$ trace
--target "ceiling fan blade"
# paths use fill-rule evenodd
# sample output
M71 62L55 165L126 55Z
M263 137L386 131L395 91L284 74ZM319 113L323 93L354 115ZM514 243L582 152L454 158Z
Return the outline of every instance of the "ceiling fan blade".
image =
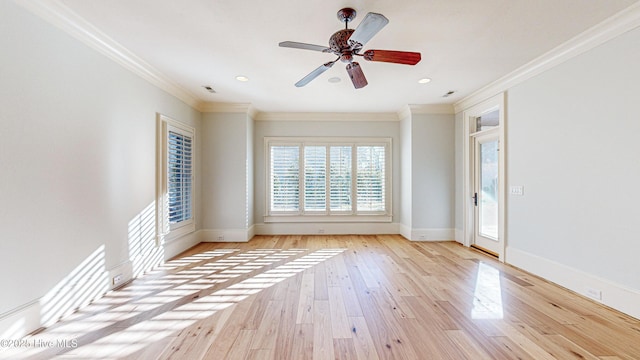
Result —
M358 89L366 86L368 83L360 66L356 61L351 63L347 64L346 68L349 75L355 88Z
M370 12L365 17L352 34L349 39L349 41L353 48L357 47L354 45L360 44L360 47L365 44L385 26L387 25L389 21L384 15Z
M324 46L310 44L290 41L279 42L279 47L285 47L302 49L309 50L324 52L329 52L330 50L328 47Z
M388 50L368 50L363 53L363 56L366 60L373 61L387 62L394 63L410 65L414 65L418 63L421 59L421 54L417 52L396 51Z
M335 63L335 61L331 62L328 62L322 65L314 70L296 83L295 84L296 87L302 87L304 86L313 80L321 74L332 67Z

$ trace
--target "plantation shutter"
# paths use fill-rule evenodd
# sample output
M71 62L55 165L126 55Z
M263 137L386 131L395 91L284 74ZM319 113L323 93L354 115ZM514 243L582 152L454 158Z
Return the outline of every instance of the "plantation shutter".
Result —
M304 146L304 211L326 211L326 146Z
M168 136L168 177L167 181L168 191L169 224L175 224L192 219L192 192L193 188L192 171L192 137L178 132L169 131Z
M367 212L380 212L385 211L385 146L357 146L357 178L356 182L357 202L357 210Z
M352 206L351 196L352 182L351 171L352 163L352 146L330 146L330 211L352 211Z
M300 187L299 161L300 153L299 146L295 145L285 145L283 146L271 146L270 162L271 202L270 206L271 210L276 212L283 211L299 211L300 207L300 199L299 195Z

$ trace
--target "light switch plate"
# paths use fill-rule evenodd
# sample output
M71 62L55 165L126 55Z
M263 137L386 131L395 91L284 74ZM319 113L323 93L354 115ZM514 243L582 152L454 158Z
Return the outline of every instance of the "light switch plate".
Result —
M519 196L523 196L524 194L524 187L522 186L511 186L510 189L510 194L512 195Z

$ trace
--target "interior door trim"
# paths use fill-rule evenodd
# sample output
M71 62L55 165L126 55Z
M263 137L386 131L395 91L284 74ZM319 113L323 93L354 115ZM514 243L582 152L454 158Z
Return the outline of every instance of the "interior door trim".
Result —
M468 247L473 244L474 228L473 179L473 150L473 138L472 136L475 132L475 119L484 113L498 109L499 111L499 121L500 125L497 129L500 148L499 155L499 185L498 190L499 202L498 227L499 247L498 259L503 262L507 261L505 252L507 243L505 215L506 211L506 176L505 161L506 151L505 130L506 126L505 105L505 93L501 93L463 111L463 127L464 131L463 146L463 197L462 201L463 217L463 235L462 244Z

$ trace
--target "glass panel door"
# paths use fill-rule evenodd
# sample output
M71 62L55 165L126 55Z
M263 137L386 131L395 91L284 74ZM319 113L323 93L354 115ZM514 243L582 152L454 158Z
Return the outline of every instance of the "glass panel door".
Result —
M480 174L479 178L480 182L478 197L479 215L479 234L498 241L498 139L479 144L479 170Z
M500 254L499 239L499 185L498 181L499 177L499 143L498 134L492 131L488 133L475 136L475 170L474 193L475 215L475 234L474 245L494 253Z

